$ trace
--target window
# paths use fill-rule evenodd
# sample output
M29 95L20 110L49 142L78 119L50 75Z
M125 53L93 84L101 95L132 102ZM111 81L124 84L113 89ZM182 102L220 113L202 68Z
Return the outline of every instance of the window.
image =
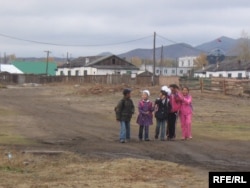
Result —
M71 76L71 71L69 69L68 74L68 76Z
M183 70L180 70L180 74L183 74Z
M164 69L164 74L167 74L167 69Z
M175 74L175 70L173 68L172 73L173 74Z
M182 61L182 68L184 65L184 61Z
M84 70L84 75L87 75L87 70Z
M115 62L115 58L112 59L112 63L114 66Z
M230 73L228 73L228 78L231 78L232 76L232 74Z
M160 72L161 71L157 69L156 72L156 74L159 74Z
M241 79L242 77L242 73L238 73L238 78Z
M64 75L63 71L60 71L60 74L61 76Z
M75 73L76 76L79 76L79 70L76 70Z
M131 75L132 73L132 71L127 71L127 74Z
M223 77L222 74L219 74L219 77Z

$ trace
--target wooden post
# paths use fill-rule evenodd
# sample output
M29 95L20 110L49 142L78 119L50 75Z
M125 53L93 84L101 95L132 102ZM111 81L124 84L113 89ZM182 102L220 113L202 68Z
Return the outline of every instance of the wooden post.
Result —
M200 78L200 88L202 94L203 91L203 78Z
M224 95L226 95L226 82L224 78L223 83L223 87Z

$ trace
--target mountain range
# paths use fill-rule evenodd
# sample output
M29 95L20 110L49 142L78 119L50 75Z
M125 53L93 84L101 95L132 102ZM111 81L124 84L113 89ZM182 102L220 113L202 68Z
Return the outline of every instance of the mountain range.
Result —
M155 56L156 60L160 60L162 56L165 59L173 59L175 60L180 57L191 56L197 56L201 54L202 53L204 53L208 55L214 51L219 49L221 53L226 56L236 56L237 54L237 50L236 50L240 43L243 39L242 38L236 39L229 38L229 37L222 36L209 42L204 43L194 47L188 44L184 43L178 43L166 46L160 47L155 48ZM122 58L124 58L128 60L134 57L137 57L141 59L145 59L152 60L153 58L153 49L133 49L133 50L120 54L115 54L118 56ZM44 58L36 58L28 57L26 58L17 58L20 60L33 61L44 60ZM54 57L54 62L59 63L65 62L65 58ZM97 54L97 56L103 56L112 55L112 53L108 52L104 52L100 54ZM250 40L248 40L249 42L249 47L250 45Z
M163 59L175 59L180 57L191 56L196 56L201 54L202 53L209 54L213 52L214 50L218 50L226 56L233 56L237 55L236 49L242 39L233 39L228 37L222 36L209 42L204 43L194 47L188 44L184 43L179 43L161 47L155 48L155 54L156 60L160 59L162 55ZM119 57L129 59L133 57L137 57L143 59L153 59L153 49L135 49L119 55Z

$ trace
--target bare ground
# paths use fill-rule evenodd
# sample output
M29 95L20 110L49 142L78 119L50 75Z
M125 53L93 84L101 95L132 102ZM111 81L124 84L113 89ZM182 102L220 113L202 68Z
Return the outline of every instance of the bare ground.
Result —
M194 99L193 140L180 141L180 126L178 121L176 141L154 141L153 136L155 125L150 128L151 142L139 142L137 138L138 128L135 122L136 113L131 122L131 129L132 138L130 142L123 144L119 143L119 125L115 120L114 107L121 96L121 87L89 86L37 86L11 87L0 90L0 134L1 152L12 151L21 156L20 152L30 153L50 151L61 151L66 152L63 158L68 158L72 154L76 155L72 161L66 164L58 162L54 167L55 172L62 172L60 178L54 180L46 179L37 182L30 177L26 177L26 183L19 185L25 187L108 187L112 186L121 187L191 187L208 187L208 171L250 171L250 120L249 116L250 106L250 99L205 93L192 92ZM0 181L0 186L15 187L20 179L13 183L8 182L9 174L0 171L0 180L5 180L5 184ZM44 173L50 174L44 163L50 164L50 159L55 157L59 160L62 156L49 156L36 165L43 166ZM132 98L136 105L140 97L140 90L144 88L134 87ZM150 87L152 101L157 97L159 89L158 87ZM9 138L12 135L23 136L17 143ZM67 173L65 169L71 169Z

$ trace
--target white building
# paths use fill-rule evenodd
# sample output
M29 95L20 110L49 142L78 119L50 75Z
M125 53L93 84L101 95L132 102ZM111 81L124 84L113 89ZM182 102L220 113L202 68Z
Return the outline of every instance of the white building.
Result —
M155 67L155 75L172 76L190 76L191 73L194 68L195 65L194 62L197 57L193 56L190 56L186 57L182 57L178 59L178 67L174 67L158 66ZM146 71L146 70L153 73L153 65L142 65L139 70Z
M211 77L215 77L234 78L240 78L238 79L245 78L250 78L250 62L244 62L246 63L232 61L228 61L226 62L222 62L219 64L211 64L197 71L195 71L194 76L197 77L203 77L207 78Z
M97 75L118 74L125 74L136 75L139 70L136 66L129 62L114 55L109 55L111 56L101 56L81 57L76 59L71 62L63 64L63 65L57 67L56 75L76 76L93 75Z
M188 56L184 57L180 57L178 60L178 67L182 67L191 68L195 67L195 63L194 63L196 58L198 57L195 56Z

